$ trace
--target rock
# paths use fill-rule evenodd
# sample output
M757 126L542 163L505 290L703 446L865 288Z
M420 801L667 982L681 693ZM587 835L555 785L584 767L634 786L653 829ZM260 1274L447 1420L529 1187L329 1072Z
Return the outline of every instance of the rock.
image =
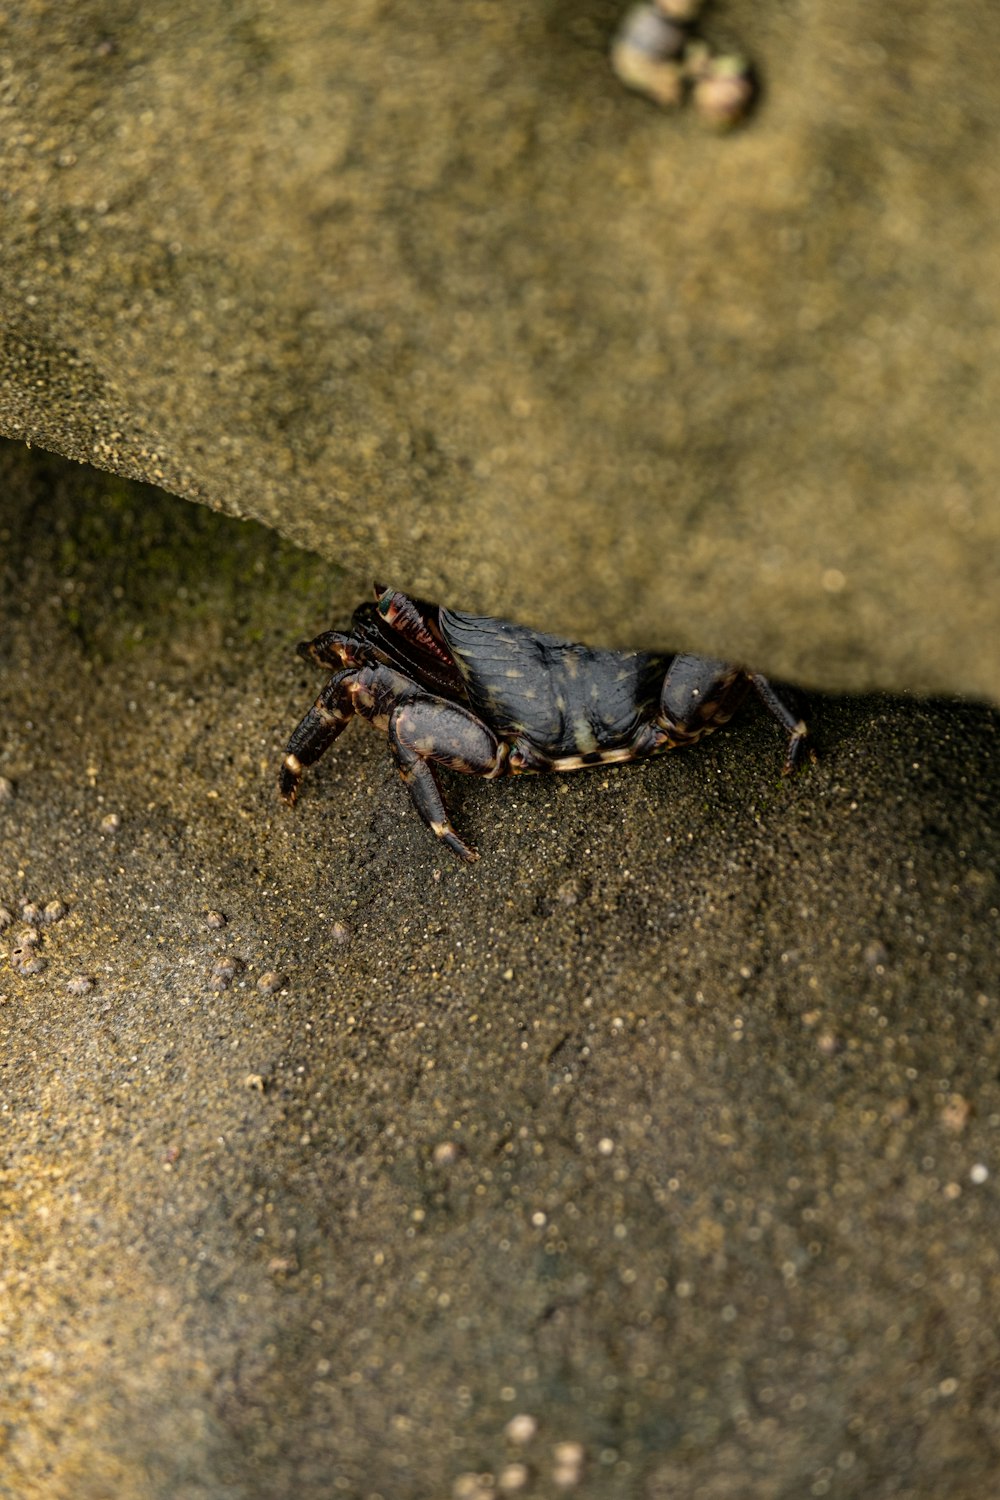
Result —
M345 602L376 576L432 597L610 645L687 646L824 688L889 687L1000 698L1000 594L994 581L1000 519L996 177L1000 11L981 0L899 13L858 0L822 0L771 10L740 0L706 17L704 29L750 56L765 88L752 122L728 139L705 138L685 116L664 117L616 83L606 53L619 16L517 3L457 13L441 0L254 9L241 17L178 0L110 23L99 6L19 10L7 18L0 121L3 234L0 246L0 432L268 524L338 564Z
M0 447L0 765L19 793L0 807L1 956L24 941L13 913L58 891L65 919L26 928L46 955L37 973L0 962L4 1480L16 1496L83 1497L448 1496L465 1477L526 1465L544 1491L579 1476L580 1495L805 1495L827 1469L856 1494L989 1495L996 1458L983 1436L994 1416L1000 1210L993 1187L1000 1102L997 949L1000 789L996 711L886 698L810 703L820 761L789 782L777 775L782 738L761 708L696 747L645 765L495 783L453 776L448 798L483 857L473 869L455 863L419 825L378 734L354 724L311 774L293 813L275 795L280 751L314 674L292 646L329 605L329 568L271 533L36 453ZM107 805L121 813L115 838L101 829Z

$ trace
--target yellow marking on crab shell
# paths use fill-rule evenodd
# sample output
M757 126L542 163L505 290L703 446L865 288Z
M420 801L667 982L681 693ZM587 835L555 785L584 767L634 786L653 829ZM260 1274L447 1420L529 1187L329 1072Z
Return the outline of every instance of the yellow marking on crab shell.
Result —
M574 740L580 752L585 754L590 753L598 749L597 741L589 722L582 716L573 721L573 734Z
M433 833L439 838L452 832L449 824L442 822L431 821L430 826Z
M299 775L303 772L303 767L297 756L292 753L285 755L283 765L291 772L295 775Z
M520 669L514 668L509 668L504 671L504 677L507 679L518 679L522 678L524 674Z

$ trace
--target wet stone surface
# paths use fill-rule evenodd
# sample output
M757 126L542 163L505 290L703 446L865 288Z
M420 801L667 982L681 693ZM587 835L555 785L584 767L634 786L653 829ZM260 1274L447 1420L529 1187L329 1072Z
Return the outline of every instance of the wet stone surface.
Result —
M463 1485L546 1497L565 1482L582 1496L754 1495L982 1496L998 1473L994 1332L1000 1313L997 715L981 707L893 698L815 699L810 712L821 760L789 784L777 776L781 738L757 708L694 750L635 767L497 784L452 777L448 797L483 856L473 869L447 862L411 811L378 735L354 725L310 777L293 814L274 794L280 750L316 678L294 654L294 643L351 610L336 573L266 532L17 448L0 454L0 772L18 788L0 817L0 1093L5 1151L0 1241L2 1481L19 1497L368 1497L449 1496ZM9 958L23 931L37 934L45 969L27 975ZM25 924L22 909L59 901L59 920Z

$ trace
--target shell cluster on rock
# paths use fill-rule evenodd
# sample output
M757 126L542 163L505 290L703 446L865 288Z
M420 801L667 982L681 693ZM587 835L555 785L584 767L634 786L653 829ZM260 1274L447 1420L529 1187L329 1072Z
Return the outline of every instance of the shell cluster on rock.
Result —
M713 130L728 130L742 121L753 106L756 90L752 69L746 59L735 53L718 53L695 31L702 0L645 0L627 10L611 48L612 69L622 83L666 109L678 107L689 97L700 119Z

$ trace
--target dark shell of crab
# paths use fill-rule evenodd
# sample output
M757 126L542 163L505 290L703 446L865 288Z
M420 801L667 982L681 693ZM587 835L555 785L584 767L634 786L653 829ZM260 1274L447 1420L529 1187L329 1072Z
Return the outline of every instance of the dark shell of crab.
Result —
M438 618L441 635L464 680L469 704L477 714L504 738L526 737L551 756L565 756L615 748L630 742L639 723L654 713L668 658L651 653L621 653L593 649L505 621L441 608Z

